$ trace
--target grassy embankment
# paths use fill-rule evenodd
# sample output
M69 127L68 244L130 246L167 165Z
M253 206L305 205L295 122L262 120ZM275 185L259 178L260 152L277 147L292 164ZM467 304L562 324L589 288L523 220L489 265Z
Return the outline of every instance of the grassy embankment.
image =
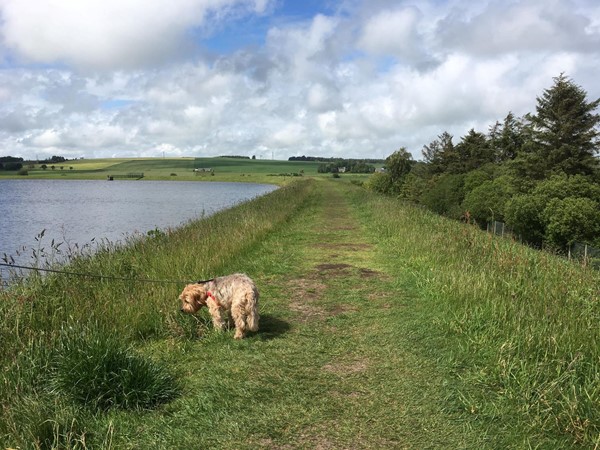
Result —
M261 331L241 342L232 341L232 333L214 333L204 313L197 322L176 312L179 285L102 281L52 276L2 295L1 316L2 365L0 435L4 446L109 448L592 448L599 443L600 274L506 240L496 239L475 229L367 192L350 184L326 180L301 182L179 230L133 243L126 249L107 249L94 258L74 262L74 270L138 278L190 279L243 270L255 278L261 290ZM131 388L126 392L113 392L108 378ZM73 389L82 384L95 387L93 396L81 396L91 389Z

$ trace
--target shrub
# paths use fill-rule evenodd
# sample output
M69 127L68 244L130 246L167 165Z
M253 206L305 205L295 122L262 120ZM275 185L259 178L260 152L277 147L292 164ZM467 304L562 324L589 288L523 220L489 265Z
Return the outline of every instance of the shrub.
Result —
M542 215L546 223L546 237L549 243L560 248L564 248L576 241L592 242L596 237L600 235L600 209L598 203L588 198L569 197L564 199L552 199L545 208Z
M368 189L372 191L384 194L390 194L392 187L391 177L386 173L376 173L370 176L366 184Z
M513 190L511 186L511 180L506 177L500 177L490 181L485 181L472 190L467 192L463 204L463 209L469 211L474 220L482 226L493 220L504 221L504 211L506 202L510 199L513 194Z
M462 204L464 197L464 175L460 174L444 174L432 180L429 189L424 192L422 198L422 203L436 213L457 219L461 217L463 212L462 208Z

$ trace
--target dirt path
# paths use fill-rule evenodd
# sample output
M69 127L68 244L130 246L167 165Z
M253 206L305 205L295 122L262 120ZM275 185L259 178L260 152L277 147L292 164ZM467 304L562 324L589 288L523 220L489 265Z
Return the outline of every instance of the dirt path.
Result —
M373 269L374 246L366 241L360 223L351 214L351 210L347 201L338 189L325 191L321 204L320 214L313 219L311 227L307 229L303 244L305 252L305 267L303 273L289 280L288 284L290 291L296 294L290 304L290 308L301 313L301 320L308 321L319 318L323 319L343 312L358 309L355 305L345 304L343 296L336 296L335 291L340 284L350 286L348 279L353 279L353 288L357 289L368 282L375 282L385 274Z

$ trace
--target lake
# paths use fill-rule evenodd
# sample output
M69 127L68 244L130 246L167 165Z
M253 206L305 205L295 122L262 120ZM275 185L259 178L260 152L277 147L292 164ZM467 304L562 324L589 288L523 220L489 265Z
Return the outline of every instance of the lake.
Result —
M50 180L0 180L0 260L5 254L14 257L16 264L26 265L33 262L32 252L44 248L46 253L50 252L52 240L56 243L64 242L81 247L104 241L120 243L128 236L157 229L162 230L179 226L191 220L210 215L274 190L276 186L245 183L146 181ZM38 237L45 230L43 238Z

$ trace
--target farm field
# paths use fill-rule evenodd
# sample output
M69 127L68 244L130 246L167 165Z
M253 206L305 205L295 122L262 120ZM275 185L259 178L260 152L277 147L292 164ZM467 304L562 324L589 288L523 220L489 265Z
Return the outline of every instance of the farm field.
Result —
M49 167L42 169L38 163L32 168L26 167L28 175L20 176L14 172L0 171L0 180L4 177L18 178L105 179L109 176L117 176L132 173L144 173L144 179L159 180L235 181L269 182L276 184L281 184L284 178L290 179L292 174L301 174L309 176L317 175L318 162L310 162L266 160L256 160L237 158L218 157L210 158L197 158L186 157L182 158L135 158L131 159L123 158L87 160L83 159L53 164L45 164ZM194 172L194 169L212 169L212 172ZM254 177L251 181L244 177Z
M600 442L598 373L600 368L599 273L503 239L494 238L473 226L451 221L393 199L373 194L342 179L319 178L297 180L268 195L165 234L155 234L121 249L108 248L94 257L74 261L69 270L80 273L99 273L124 279L104 280L51 275L0 293L0 336L5 350L0 355L0 446L15 448L92 448L341 449L428 448L502 449L538 448L551 449L592 448ZM184 282L145 283L149 280L195 280L242 270L254 278L261 293L261 330L242 341L232 340L233 332L214 332L205 311L197 319L179 314L177 297Z

